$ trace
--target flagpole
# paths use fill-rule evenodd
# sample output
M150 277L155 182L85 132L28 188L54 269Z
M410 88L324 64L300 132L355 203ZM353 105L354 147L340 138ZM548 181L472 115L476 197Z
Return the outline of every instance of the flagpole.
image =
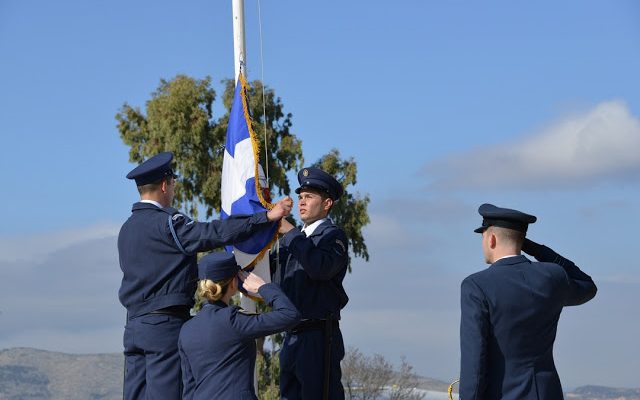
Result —
M235 85L237 85L240 73L243 73L246 78L246 55L245 36L244 13L244 0L232 0L233 26L234 48ZM249 298L241 294L241 307L250 312L257 312L256 303ZM258 367L256 363L254 370L254 389L257 394L258 391Z
M233 18L234 55L235 75L235 82L237 83L239 75L242 69L246 78L246 54L245 39L244 16L244 0L232 0Z

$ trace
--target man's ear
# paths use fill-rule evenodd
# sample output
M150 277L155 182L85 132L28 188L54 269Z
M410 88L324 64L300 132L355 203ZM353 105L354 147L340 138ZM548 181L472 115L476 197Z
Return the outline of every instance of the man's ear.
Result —
M324 201L324 205L323 207L325 211L329 211L331 208L333 204L333 199L330 198L330 197L326 197Z
M497 245L497 239L495 234L494 233L490 233L489 244L490 244L490 248L495 249Z

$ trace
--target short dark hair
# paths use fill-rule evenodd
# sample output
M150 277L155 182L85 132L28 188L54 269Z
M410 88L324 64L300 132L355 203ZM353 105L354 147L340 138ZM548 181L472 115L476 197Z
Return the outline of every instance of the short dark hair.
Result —
M169 182L170 179L173 179L173 176L166 176L155 182L139 186L137 186L138 191L140 195L142 195L150 193L155 192L160 189L161 186L164 181Z
M523 232L517 230L495 226L491 226L490 229L504 242L512 245L518 247L522 247L526 234Z

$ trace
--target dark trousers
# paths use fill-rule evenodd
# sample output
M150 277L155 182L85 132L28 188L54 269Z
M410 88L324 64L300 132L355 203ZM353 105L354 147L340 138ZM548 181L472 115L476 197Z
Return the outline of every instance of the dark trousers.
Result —
M177 344L181 327L187 319L171 315L148 314L129 320L126 325L123 339L125 360L124 395L124 400L145 399L180 399L182 394L182 384L180 362Z
M280 356L280 387L281 399L286 400L321 400L323 392L324 372L324 333L320 331L310 331L297 334L287 334L285 338ZM340 361L344 358L344 346L341 333L338 328L334 333L331 351L330 372L329 399L334 400L343 400L345 397L341 379Z

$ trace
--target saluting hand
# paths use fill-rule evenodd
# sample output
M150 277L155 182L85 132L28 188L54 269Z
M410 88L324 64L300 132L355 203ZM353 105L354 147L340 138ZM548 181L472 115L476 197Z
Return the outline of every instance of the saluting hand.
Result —
M291 197L287 196L276 203L272 209L267 212L267 217L269 221L276 221L281 219L284 217L288 216L291 212L293 205L293 201Z
M527 238L525 238L525 239L522 246L522 251L526 253L535 257L540 251L541 247L541 245Z
M255 274L244 271L240 271L238 274L240 280L242 281L244 289L246 290L248 294L255 296L259 296L258 293L259 288L265 284L265 282L262 278Z

